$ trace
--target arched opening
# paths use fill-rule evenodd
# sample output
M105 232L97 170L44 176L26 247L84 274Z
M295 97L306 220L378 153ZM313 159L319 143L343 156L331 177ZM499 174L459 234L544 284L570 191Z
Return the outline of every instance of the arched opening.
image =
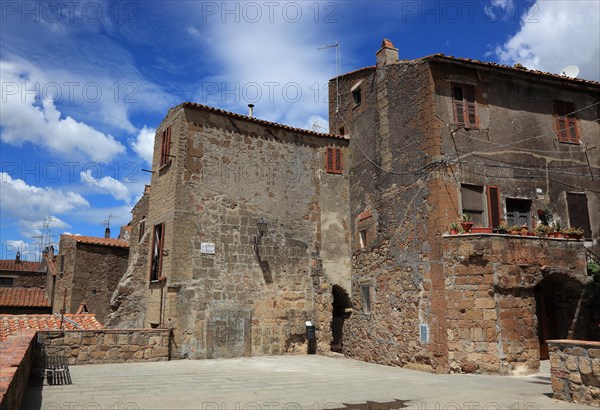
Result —
M333 285L332 290L333 299L332 308L332 324L331 322L332 335L331 350L337 352L342 352L343 344L343 326L345 319L350 317L352 310L352 306L350 298L347 292L339 285Z
M553 275L544 279L535 289L534 293L536 305L537 327L540 350L540 360L548 360L548 350L547 341L559 339L589 339L590 335L589 328L589 321L590 317L589 306L586 295L586 288L582 283L563 275Z

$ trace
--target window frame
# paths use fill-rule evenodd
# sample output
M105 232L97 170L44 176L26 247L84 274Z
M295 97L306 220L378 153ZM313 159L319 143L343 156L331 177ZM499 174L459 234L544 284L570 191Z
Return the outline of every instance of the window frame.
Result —
M342 151L340 147L327 147L326 151L325 160L325 169L326 173L335 174L343 174L343 158Z
M361 302L362 312L367 315L370 315L372 311L372 284L369 282L363 282L360 286Z
M138 231L139 229L138 236L138 243L140 243L145 233L145 224L146 220L144 219L143 219L139 222L138 227Z
M153 238L151 251L150 266L150 282L158 282L162 275L163 255L164 249L165 227L165 223L162 223L154 225L153 230ZM155 263L155 259L158 255L158 261ZM160 233L156 233L159 228ZM158 238L158 245L157 242L157 236Z
M461 213L467 213L473 217L480 218L482 227L486 221L487 212L486 208L487 196L485 186L467 183L460 183L461 207ZM476 209L472 207L465 207L465 195L462 189L470 189L471 192L478 194L480 202L481 209ZM479 221L475 224L476 221L473 221L475 225L479 225ZM477 192L473 189L473 188L477 188Z
M557 141L563 143L581 144L578 128L578 118L575 112L576 107L574 102L562 100L554 100L553 105L555 125L556 129Z
M160 167L167 165L171 163L170 148L171 150L171 127L169 126L163 130L161 140L161 149L159 163Z
M500 190L498 186L486 186L487 196L487 204L488 222L490 227L495 228L499 226L502 219L502 206L501 199ZM493 206L497 206L498 221L494 221L494 217ZM492 197L492 190L496 191L495 198Z
M569 225L576 228L580 227L584 229L584 233L583 238L591 240L592 238L592 229L589 212L589 203L587 195L585 192L566 192L567 213L569 218ZM580 223L584 215L585 214L587 220ZM568 198L574 198L575 203ZM572 217L576 215L578 216L576 218Z
M12 277L0 277L0 287L14 287L14 278Z
M451 91L454 120L456 125L469 129L479 129L479 119L477 114L476 93L475 86L470 84L456 83L452 82L451 85ZM461 89L462 98L459 100L456 95L456 87ZM472 109L473 121L470 120L470 111ZM459 119L459 113L462 113L462 120Z

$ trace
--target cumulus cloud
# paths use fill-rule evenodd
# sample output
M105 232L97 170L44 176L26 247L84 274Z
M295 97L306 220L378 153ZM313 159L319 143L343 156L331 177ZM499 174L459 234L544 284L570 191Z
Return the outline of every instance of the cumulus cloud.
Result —
M1 259L13 259L16 257L16 253L19 252L22 260L34 261L38 261L42 250L39 243L33 242L26 242L22 240L6 240L2 242Z
M484 13L493 21L502 20L506 20L510 18L514 12L515 8L513 0L492 0L488 5L484 6Z
M2 114L0 121L2 128L1 140L6 143L17 146L21 146L26 142L41 146L55 153L72 157L79 156L99 162L108 162L117 155L125 151L125 147L112 136L105 134L82 122L76 120L70 116L64 116L57 108L49 95L40 95L40 79L35 78L35 73L22 66L6 61L1 61L0 80L2 84L2 99L0 103Z
M152 163L152 159L154 147L154 139L156 130L153 128L149 128L144 126L140 131L133 141L131 141L131 145L133 149L146 163L150 164Z
M577 65L580 69L579 78L595 80L600 80L600 2L592 1L538 1L532 7L524 13L519 31L505 43L496 47L495 52L502 63L511 65L518 62L528 68L551 72L558 73L567 65Z
M129 201L131 195L127 187L122 183L114 178L107 176L96 178L92 175L92 171L88 169L88 170L80 172L81 181L85 184L93 188L95 191L107 194L118 200Z
M0 205L2 209L3 217L6 217L28 221L38 221L46 215L53 214L63 214L72 211L76 209L90 207L88 201L79 194L74 192L45 187L38 187L31 185L20 179L13 179L8 173L0 172L0 190L2 194L0 198Z

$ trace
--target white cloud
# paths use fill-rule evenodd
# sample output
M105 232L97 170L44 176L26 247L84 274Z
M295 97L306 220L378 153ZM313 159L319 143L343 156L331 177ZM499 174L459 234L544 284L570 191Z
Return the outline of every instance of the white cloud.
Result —
M131 195L127 187L119 181L109 176L105 176L98 179L92 175L92 171L88 169L88 170L80 172L81 181L85 184L92 187L94 190L111 195L114 199L118 200L129 201Z
M49 218L33 220L19 220L18 225L20 234L25 237L38 237L43 236L41 239L44 244L58 242L58 232L71 227L71 226L53 214Z
M198 30L192 26L187 26L186 29L187 33L191 35L193 37L198 38L200 37L200 33L199 30Z
M308 119L303 128L315 131L315 132L328 133L329 129L328 121L322 117L318 115L311 115ZM338 133L335 130L334 133Z
M144 126L140 131L136 137L135 140L131 141L131 145L134 151L149 164L152 164L152 160L154 147L155 129Z
M41 146L55 153L73 157L83 156L94 161L107 162L125 151L125 147L117 141L111 135L107 135L82 122L80 122L69 116L63 116L49 97L41 95L40 78L35 77L35 73L23 66L6 61L1 61L0 80L2 84L2 99L0 103L2 133L0 137L2 141L12 145L19 146L26 142Z
M502 63L509 64L520 63L528 68L551 72L558 73L567 65L577 65L580 69L579 78L600 81L600 2L594 1L538 1L524 13L519 31L504 44L496 47L495 52Z
M493 21L503 20L507 20L512 17L515 8L513 0L491 0L490 4L484 6L484 13Z
M268 14L263 14L259 22L254 22L241 18L242 20L215 18L202 27L201 46L210 52L217 75L206 79L199 87L197 101L206 104L246 114L248 102L255 104L254 115L259 118L299 127L307 127L307 119L312 115L327 117L327 93L328 80L336 74L335 48L318 50L324 43L334 43L336 38L325 31L336 27L315 23L309 8L302 3L294 3L296 7L302 7L302 19L296 22L289 16L278 14L270 21Z
M2 249L1 253L0 258L5 259L13 259L16 257L16 253L19 252L22 260L34 261L38 261L41 253L40 244L35 242L31 242L29 243L22 240L6 240L2 242Z
M41 220L44 216L70 212L76 209L89 207L88 201L79 194L69 191L65 191L58 189L28 185L26 182L20 179L14 179L7 173L2 172L0 175L0 191L2 194L0 198L0 206L2 210L3 217L18 219L32 222Z

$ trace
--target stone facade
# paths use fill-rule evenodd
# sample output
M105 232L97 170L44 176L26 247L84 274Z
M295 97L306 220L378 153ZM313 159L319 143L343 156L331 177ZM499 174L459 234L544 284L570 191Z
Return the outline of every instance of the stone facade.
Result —
M103 323L111 311L110 302L113 293L119 281L128 268L129 243L117 239L67 235L63 234L60 238L59 253L55 259L57 275L48 275L47 282L47 293L50 298L54 313L60 313L64 304L65 313L77 313L81 303L85 303L90 313L94 313L99 321Z
M18 251L15 259L0 260L0 287L8 286L19 287L43 287L45 283L45 276L41 268L41 263L22 260Z
M600 343L577 340L555 340L549 342L552 380L552 386L554 393L553 399L569 401L600 407Z
M340 76L330 82L330 130L350 134L350 215L352 239L352 303L354 312L344 326L344 353L352 357L385 364L407 366L435 372L508 371L513 365L504 366L503 347L476 347L492 357L481 357L491 364L478 367L467 363L458 356L469 353L454 339L458 317L454 317L448 271L445 267L446 241L442 236L464 211L479 215L480 226L496 226L503 220L524 218L530 229L536 224L536 210L548 208L554 217L569 226L586 211L589 221L588 243L597 250L600 233L600 203L597 178L591 179L590 172L597 176L600 168L600 156L587 154L586 145L594 145L600 134L595 105L600 84L438 55L410 61L400 60L390 41L385 41L378 53L377 65ZM576 144L558 142L553 100L571 101L578 109L576 123L580 142ZM501 296L493 283L465 284L475 286L488 287L495 304L514 304L515 311L523 311L522 321L534 326L536 305L520 297L521 285ZM473 103L467 116L474 124L459 124L455 117L457 88L473 91ZM583 249L563 263L581 268L579 275L586 275ZM573 192L588 204L578 212L569 209L567 199ZM465 206L468 190L477 193L479 210L470 212ZM473 321L483 320L481 307L463 307ZM527 349L536 350L536 328L522 331L532 340ZM493 303L480 294L480 303ZM536 357L532 352L530 365L535 366ZM470 281L468 274L458 281Z
M348 233L348 174L345 168L338 173L326 173L327 149L338 149L344 161L348 161L348 142L345 138L296 129L191 103L185 103L172 109L156 132L152 180L145 223L147 234L142 239L135 255L131 255L128 273L112 300L119 301L110 323L119 326L133 318L131 300L140 300L145 309L141 314L143 325L174 328L174 357L207 358L275 354L305 349L305 321L311 319L319 326L319 350L329 350L332 315L332 285L348 289L350 282L350 239ZM162 137L168 132L171 140L169 160L161 166ZM144 294L121 292L126 281L144 283ZM152 262L158 255L162 260L160 274L151 279ZM157 255L155 234L161 225L163 234L162 248ZM267 220L266 232L260 237L257 223L261 218ZM131 238L136 239L135 223ZM208 244L214 251L205 249Z
M170 360L170 331L166 329L102 329L100 330L76 330L54 331L39 331L38 335L43 342L46 354L65 356L71 365L84 364L118 363L131 362Z

